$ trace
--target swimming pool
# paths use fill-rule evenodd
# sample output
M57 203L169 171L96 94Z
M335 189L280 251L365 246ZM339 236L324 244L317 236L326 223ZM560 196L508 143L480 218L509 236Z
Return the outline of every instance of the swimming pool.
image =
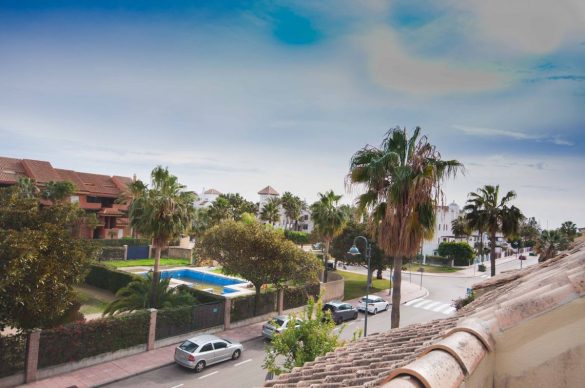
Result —
M169 278L178 280L182 282L188 283L194 288L202 290L224 295L241 291L239 290L228 286L245 285L247 281L240 279L216 274L208 272L185 268L185 269L166 270L161 272L161 278L164 279Z

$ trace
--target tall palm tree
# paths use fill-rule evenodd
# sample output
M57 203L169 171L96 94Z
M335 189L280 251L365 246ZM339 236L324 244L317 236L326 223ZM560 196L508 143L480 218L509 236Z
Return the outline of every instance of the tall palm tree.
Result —
M142 234L152 238L155 251L152 293L151 294L151 305L156 305L157 294L155 290L160 278L160 260L162 248L167 246L170 239L178 236L190 227L194 211L193 205L194 197L193 193L182 191L185 187L179 183L177 177L170 174L167 168L157 166L151 173L151 187L145 189L144 195L137 198L130 206L130 223Z
M280 200L277 198L270 198L264 205L260 213L260 219L269 223L273 225L280 221Z
M116 198L116 203L120 203L128 206L129 210L132 204L132 203L145 194L147 187L141 180L134 180L127 185L125 189L121 191L117 199ZM131 227L131 234L133 238L136 238L136 228Z
M297 223L301 215L303 208L303 201L298 197L289 192L285 192L281 198L281 204L284 210L286 219L285 229L290 229L293 224Z
M469 198L464 209L467 213L467 217L470 224L476 227L480 224L488 234L490 242L490 251L491 277L495 276L496 270L496 252L497 234L500 233L506 238L512 238L518 235L520 224L524 217L518 208L509 204L516 196L515 191L510 191L500 198L499 191L499 186L486 185L482 188L478 188L477 193L469 193Z
M156 304L151 304L151 294L153 278L152 274L148 273L145 278L133 280L127 285L116 292L116 299L109 304L104 311L103 315L112 315L121 312L132 311L149 308L167 308L194 304L196 301L192 295L177 288L169 288L170 278L160 280L155 288L156 298Z
M442 197L441 184L444 179L455 174L463 168L462 164L455 160L442 160L439 152L427 140L426 136L420 136L420 127L416 128L412 136L408 137L406 130L398 127L388 131L380 147L367 146L358 151L352 156L347 181L350 187L362 186L366 191L357 198L357 209L359 214L367 216L371 221L371 227L380 248L390 257L394 257L394 269L392 297L391 328L399 327L400 317L400 306L401 268L404 260L414 258L419 251L422 241L433 236L435 221L435 207Z
M331 190L324 194L319 193L320 199L310 206L311 216L316 231L324 243L324 253L323 257L324 263L324 269L323 282L327 283L327 265L331 241L342 232L348 221L347 213L343 209L338 203L342 196L336 194Z
M49 200L53 202L61 202L68 198L75 193L75 187L73 183L69 181L49 181L44 188L41 193L41 197L45 199Z
M536 244L536 251L539 255L538 261L541 262L545 261L555 256L559 251L568 248L569 240L565 234L562 230L544 230L541 234L537 239Z
M451 227L453 234L456 238L459 238L468 237L470 233L468 224L465 218L465 217L460 215L455 219L451 222Z
M578 233L576 224L574 222L570 221L564 221L560 228L560 231L564 233L568 239L569 241L573 241L575 237L576 237Z

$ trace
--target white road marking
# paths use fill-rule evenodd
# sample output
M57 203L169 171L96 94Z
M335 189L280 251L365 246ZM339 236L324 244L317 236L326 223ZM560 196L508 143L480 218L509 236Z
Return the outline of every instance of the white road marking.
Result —
M432 303L434 302L431 300L424 300L420 302L413 305L413 306L411 307L420 308L425 305Z
M443 303L442 303L437 307L433 308L432 311L437 312L441 311L441 312L447 308L447 309L451 307L450 305Z
M178 384L180 385L176 385L170 388L178 388L184 386L184 384Z
M456 308L455 308L451 306L450 308L445 311L440 311L445 314L450 314L456 311Z
M421 298L416 298L418 299L414 299L404 304L407 306L410 306L422 300Z
M235 367L236 365L236 367L241 365L252 361L252 359L247 359L247 360L234 364Z
M429 304L424 306L425 307L420 307L426 310L430 310L434 308L438 305L440 305L443 303L441 302L433 302Z
M218 373L218 371L213 371L215 372L212 372L206 375L204 375L198 378L198 379L202 379L206 378L210 376Z

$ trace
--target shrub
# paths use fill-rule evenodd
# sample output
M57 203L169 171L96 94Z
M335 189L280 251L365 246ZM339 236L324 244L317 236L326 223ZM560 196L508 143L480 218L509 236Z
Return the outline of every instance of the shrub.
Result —
M451 259L447 257L432 255L427 255L426 258L426 264L430 265L449 266L451 265Z
M487 269L485 265L483 264L479 264L478 267L478 271L481 272L485 272Z
M104 353L108 353L146 343L147 339L150 315L149 311L140 311L133 314L99 319L86 322L72 323L52 329L42 331L40 340L39 357L39 368L77 361Z
M307 232L297 231L285 230L285 238L299 245L304 245L309 244L310 240L310 236Z
M459 298L453 301L453 306L457 309L455 310L459 310L470 303L474 301L475 297L475 295L472 291L469 295L463 298Z
M306 305L310 296L312 296L314 299L318 297L320 292L320 287L319 283L315 283L300 287L293 287L285 288L283 297L284 301L284 310L294 308Z
M474 258L475 254L473 248L466 242L442 242L439 246L438 251L439 255L448 257L454 260L454 265L459 266L466 266L470 265L470 260Z
M207 303L220 302L225 300L224 296L214 294L193 288L186 285L180 285L176 288L189 293L196 299L198 303Z
M133 280L135 280L138 276L127 272L115 270L103 265L91 264L89 272L85 279L85 283L103 289L111 291L112 293L116 293L120 288L124 287Z
M22 334L15 334L17 335L4 336L0 336L0 377L9 376L24 369L25 352L26 342L26 335Z

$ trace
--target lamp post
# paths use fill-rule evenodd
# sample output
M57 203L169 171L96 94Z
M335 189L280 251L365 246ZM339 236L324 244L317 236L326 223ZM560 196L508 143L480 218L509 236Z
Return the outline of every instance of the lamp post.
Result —
M362 236L358 236L354 238L352 247L349 249L348 253L354 256L361 254L360 250L357 248L356 243L358 239L363 239L365 243L365 255L367 262L367 278L366 293L365 310L364 315L365 313L364 328L364 337L368 336L367 335L368 308L370 287L370 281L371 273L370 268L371 246L368 241L366 237Z

